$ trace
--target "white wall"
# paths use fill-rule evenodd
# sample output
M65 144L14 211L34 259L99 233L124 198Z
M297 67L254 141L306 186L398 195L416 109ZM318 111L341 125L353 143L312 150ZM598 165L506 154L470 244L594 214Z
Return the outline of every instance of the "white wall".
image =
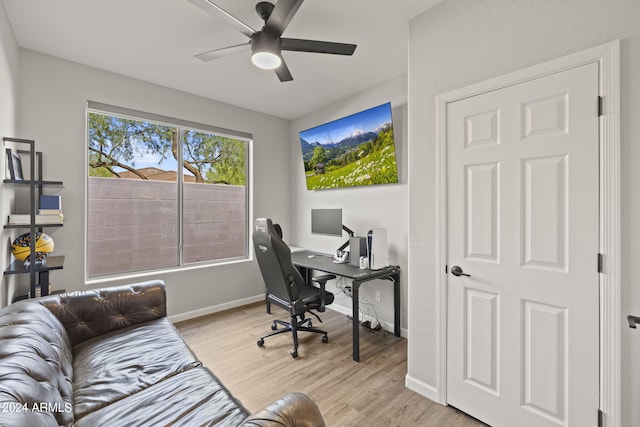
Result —
M250 133L254 135L253 152L253 184L250 190L256 216L277 215L286 228L289 224L289 171L284 165L289 165L289 146L290 124L284 120L81 65L27 50L20 50L19 107L17 117L17 130L22 137L35 139L37 149L43 152L45 178L64 181L64 187L61 191L65 220L64 228L46 230L56 242L56 254L66 255L64 270L51 272L51 281L57 289L63 288L69 291L86 289L84 267L86 156L86 104L88 100ZM264 285L256 263L249 261L234 264L150 275L151 276L105 283L92 283L91 287L109 286L153 278L165 279L168 289L169 315L186 314L202 314L209 308L222 308L231 303L264 296Z
M15 124L15 115L17 96L18 66L18 48L3 4L0 2L0 95L0 134L3 136L13 136ZM4 172L4 163L1 168Z
M17 136L15 132L18 86L18 47L6 14L3 3L0 1L0 137L13 137ZM0 265L3 271L9 263L11 256L9 250L12 233L5 230L2 236L0 248ZM0 217L5 218L9 213L15 191L3 185L2 195L0 199ZM14 278L10 276L3 276L0 285L0 308L5 303L7 286ZM0 168L0 176L3 180L5 176L5 160L4 149L2 149Z
M401 325L406 335L407 319L407 270L408 220L407 199L408 195L407 168L407 80L404 76L292 121L290 143L291 170L290 174L291 190L292 228L283 230L285 240L297 246L332 254L348 237L345 233L343 238L312 235L310 231L310 211L315 208L343 208L343 223L359 235L364 237L369 229L377 227L388 228L391 264L400 265L402 272L402 283L401 300L402 310ZM305 176L300 145L299 132L387 102L391 102L399 179L399 183L395 184L312 191L306 189ZM381 293L381 302L374 304L384 326L393 331L393 286L388 281L371 281L360 287L363 298L373 303L376 290ZM351 300L340 293L332 306L351 314ZM335 293L336 289L331 282L327 288Z
M640 82L640 3L636 0L448 0L434 7L412 21L410 29L409 96L410 149L409 154L410 205L409 274L411 278L409 293L409 378L435 390L436 384L436 355L438 351L436 339L435 226L435 206L436 182L435 171L436 111L435 97L439 94L617 39L621 39L622 233L622 314L640 314L640 264L636 261L640 253L640 170L636 166L640 158ZM640 425L640 346L640 333L627 327L625 319L621 317L622 333L622 392L623 426Z

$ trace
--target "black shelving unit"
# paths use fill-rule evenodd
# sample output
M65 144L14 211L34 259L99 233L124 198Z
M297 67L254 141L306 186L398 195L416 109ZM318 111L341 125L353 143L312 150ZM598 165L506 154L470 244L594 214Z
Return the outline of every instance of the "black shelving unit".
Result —
M63 268L64 256L48 256L45 263L35 263L36 245L36 232L43 232L43 228L54 227L60 227L64 224L36 224L36 212L39 199L43 192L43 188L49 186L62 187L63 181L48 181L42 180L42 153L35 150L35 141L23 139L4 137L2 141L28 146L28 150L17 150L17 154L29 154L30 179L26 180L14 179L5 179L2 183L18 187L29 187L29 210L30 220L29 224L5 224L4 229L28 229L32 237L30 243L29 264L26 268L23 261L14 260L4 271L3 275L22 274L30 274L30 289L29 294L15 299L32 298L36 297L38 287L40 291L40 296L49 295L49 272L53 270L59 270Z

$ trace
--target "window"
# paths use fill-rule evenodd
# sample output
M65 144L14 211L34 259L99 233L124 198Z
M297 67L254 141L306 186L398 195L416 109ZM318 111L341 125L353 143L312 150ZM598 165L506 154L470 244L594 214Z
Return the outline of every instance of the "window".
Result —
M87 115L88 151L87 277L92 278L243 258L248 256L248 158L250 135L203 125L89 102Z

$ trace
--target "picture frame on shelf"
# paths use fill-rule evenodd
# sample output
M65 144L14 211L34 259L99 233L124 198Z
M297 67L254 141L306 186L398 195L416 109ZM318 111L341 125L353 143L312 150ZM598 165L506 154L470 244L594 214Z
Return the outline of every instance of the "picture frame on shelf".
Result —
M13 153L10 148L6 148L6 152L7 156L9 173L11 180L23 180L23 172L21 159L19 155Z
M14 179L15 174L13 168L13 164L11 160L12 158L12 152L10 148L6 148L6 161L5 178L8 179Z
M17 154L12 154L12 160L15 176L14 180L23 180L24 178L21 159Z

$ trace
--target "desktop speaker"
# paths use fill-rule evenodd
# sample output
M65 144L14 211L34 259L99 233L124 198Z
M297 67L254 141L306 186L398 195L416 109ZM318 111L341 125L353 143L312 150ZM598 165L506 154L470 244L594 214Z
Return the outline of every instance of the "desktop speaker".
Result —
M387 236L387 230L383 228L376 228L369 231L367 235L367 247L369 262L369 268L375 270L388 266L390 262L389 257L389 252Z

